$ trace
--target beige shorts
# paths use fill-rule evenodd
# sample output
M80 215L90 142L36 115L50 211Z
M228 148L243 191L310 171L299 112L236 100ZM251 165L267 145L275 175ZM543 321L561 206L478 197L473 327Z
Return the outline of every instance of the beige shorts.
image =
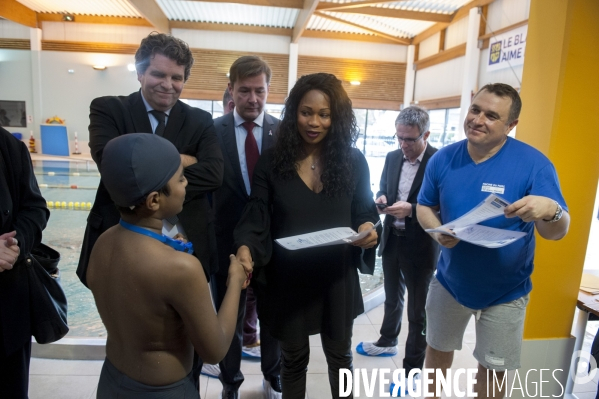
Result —
M427 343L434 349L445 352L449 352L461 349L464 333L471 317L475 317L476 345L473 355L479 363L487 369L502 370L512 370L520 368L520 359L525 312L529 298L528 294L513 301L480 310L471 309L459 304L447 290L434 277L430 285L426 305L427 327Z

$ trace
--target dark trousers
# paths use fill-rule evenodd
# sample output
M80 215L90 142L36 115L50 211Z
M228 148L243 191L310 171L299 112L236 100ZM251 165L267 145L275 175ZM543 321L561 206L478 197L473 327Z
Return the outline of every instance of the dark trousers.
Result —
M0 398L23 399L28 399L29 370L31 353L31 340L18 349L7 356L0 351Z
M301 339L296 341L281 341L281 379L283 399L305 399L306 379L307 368L309 361L310 350L309 337L306 336ZM353 358L351 348L352 326L347 328L344 341L334 341L330 339L324 334L321 333L321 340L328 367L328 372L332 398L339 399L339 369L347 369L353 372ZM353 399L353 393L348 397Z
M409 324L409 329L403 364L407 374L413 368L423 368L426 346L426 316L425 307L429 284L432 278L437 258L436 252L431 254L427 253L423 254L416 251L417 246L411 244L409 239L390 234L387 240L382 258L384 278L384 286L386 298L384 305L384 316L380 332L382 336L376 344L380 346L394 346L398 344L398 337L401 327L402 315L404 307L404 299L406 288L408 292L408 302L407 312Z
M241 364L243 337L243 323L245 312L246 294L246 290L241 292L236 328L234 336L230 347L224 359L219 363L221 372L219 378L225 390L230 391L237 391L244 380L244 376L240 369ZM261 366L264 378L270 381L275 378L278 378L280 371L280 350L278 342L270 335L268 327L260 324L261 352ZM220 307L225 296L227 276L216 274L212 276L211 283L212 293L217 311Z
M245 315L243 323L243 346L254 344L258 341L257 324L257 300L252 287L251 286L246 289L246 296Z

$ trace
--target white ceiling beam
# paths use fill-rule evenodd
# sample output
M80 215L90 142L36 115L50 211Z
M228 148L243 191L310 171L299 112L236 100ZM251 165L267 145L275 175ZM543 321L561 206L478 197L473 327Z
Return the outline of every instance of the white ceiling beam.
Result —
M400 44L409 45L411 40L406 38L401 38L391 35L366 27L362 25L358 24L325 14L317 11L314 15L347 25L358 28L381 37L382 37Z
M319 3L319 0L304 0L304 4L302 9L300 12L296 21L292 36L291 43L297 43L307 26L310 19L314 13Z
M288 8L303 9L304 0L184 0L187 1L199 1L206 2L225 3L229 3L260 6L279 7Z
M170 33L170 27L169 20L155 0L128 0L131 5L158 31L164 33Z

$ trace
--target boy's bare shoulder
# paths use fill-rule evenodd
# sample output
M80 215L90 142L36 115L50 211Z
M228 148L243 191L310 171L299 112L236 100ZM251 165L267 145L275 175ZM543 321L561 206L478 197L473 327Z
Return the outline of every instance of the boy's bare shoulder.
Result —
M199 274L203 275L203 269L200 262L195 256L182 252L177 251L165 246L159 253L159 262L164 264L163 275L165 277L167 276L175 280L185 280L193 277Z
M207 281L201 264L195 256L185 253L176 251L169 248L170 251L163 253L160 262L163 263L159 270L153 278L161 285L163 298L169 303L175 303L183 298L187 298L198 294L202 287L207 288Z

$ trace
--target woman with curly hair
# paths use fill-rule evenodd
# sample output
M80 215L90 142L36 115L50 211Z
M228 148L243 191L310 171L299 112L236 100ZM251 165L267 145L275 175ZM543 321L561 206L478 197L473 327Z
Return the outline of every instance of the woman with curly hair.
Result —
M235 231L237 257L243 263L254 263L253 285L259 287L258 310L262 328L268 328L281 345L281 380L284 399L305 398L306 372L309 359L309 335L320 334L328 365L332 396L339 397L339 368L352 369L351 337L354 318L364 311L357 270L374 269L374 248L377 244L378 234L374 229L364 238L349 245L326 246L291 251L272 243L275 239L338 227L350 227L358 231L370 230L379 219L370 189L369 170L365 158L354 146L358 133L351 102L340 81L332 74L319 73L300 77L286 101L283 119L279 126L274 147L263 154L255 167L250 201Z

